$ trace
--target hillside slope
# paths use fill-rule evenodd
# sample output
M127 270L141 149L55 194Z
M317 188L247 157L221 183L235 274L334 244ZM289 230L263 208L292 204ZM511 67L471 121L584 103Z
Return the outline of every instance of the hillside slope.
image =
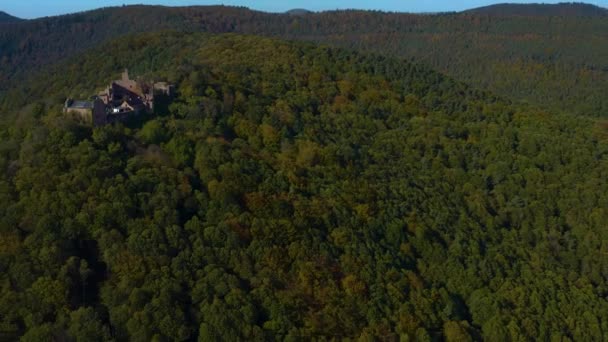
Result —
M125 34L170 29L182 31L235 32L321 42L347 48L417 60L460 80L479 88L491 90L514 100L527 102L553 110L592 116L608 116L608 99L605 95L608 84L608 39L604 33L608 31L608 20L602 17L560 16L531 16L507 15L498 17L484 14L464 13L433 15L420 15L358 11L339 11L299 15L262 13L240 8L219 6L182 8L127 6L118 8L109 8L83 13L23 22L0 27L0 75L3 87L10 87L10 80L22 80L28 72L35 73L46 65L82 52L103 42ZM537 7L528 5L521 8L534 12ZM578 8L584 5L571 5Z
M141 35L113 41L52 70L20 89L35 102L17 112L0 128L0 316L5 337L30 341L59 340L245 340L338 339L395 340L546 339L603 340L608 327L606 230L608 190L605 180L608 151L606 127L596 127L588 120L521 109L417 65L325 47L246 36L166 33ZM61 98L66 95L86 96L116 77L124 66L133 74L175 82L179 95L166 113L134 122L92 129L78 126L61 116Z
M520 4L504 3L472 9L464 12L471 14L480 14L496 16L554 16L571 17L575 16L588 17L608 17L608 10L594 5L582 3L537 4Z
M13 22L22 20L22 19L12 16L5 12L1 11L0 12L0 24L2 23Z

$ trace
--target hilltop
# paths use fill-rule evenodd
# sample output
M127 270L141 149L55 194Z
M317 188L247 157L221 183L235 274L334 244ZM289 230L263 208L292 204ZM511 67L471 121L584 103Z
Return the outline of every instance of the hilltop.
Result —
M6 12L0 11L0 23L11 22L21 21L22 19L12 16Z
M306 9L292 9L287 11L284 13L291 15L305 15L313 13L313 12Z
M462 13L501 16L555 16L570 17L574 16L589 17L604 17L608 16L608 10L604 8L589 4L581 3L538 4L519 4L506 3L502 4L497 4L473 9L465 11Z

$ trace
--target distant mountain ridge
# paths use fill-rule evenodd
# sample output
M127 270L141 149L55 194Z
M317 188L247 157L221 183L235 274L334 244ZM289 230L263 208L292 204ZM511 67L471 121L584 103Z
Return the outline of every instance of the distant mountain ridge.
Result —
M19 18L11 15L5 12L1 11L0 12L0 23L9 22L21 21L22 19Z
M26 20L0 26L0 93L11 86L11 81L22 79L44 69L47 65L56 63L116 37L146 32L169 30L185 32L232 33L267 36L295 40L303 40L415 60L466 83L518 100L556 110L585 115L608 116L608 98L604 95L608 85L608 40L604 32L608 32L608 21L599 7L581 4L556 5L499 5L470 12L441 13L428 15L357 10L339 10L298 15L254 11L244 7L212 6L171 7L138 5L106 8L60 16ZM14 99L6 99L0 94L0 102Z
M473 9L464 11L463 13L474 14L481 14L503 16L587 16L591 17L604 16L608 16L608 9L590 4L582 3L567 3L549 4L539 3L525 4L503 3Z
M305 9L299 8L295 8L297 9L292 9L285 12L286 14L293 15L304 15L313 13L312 11Z

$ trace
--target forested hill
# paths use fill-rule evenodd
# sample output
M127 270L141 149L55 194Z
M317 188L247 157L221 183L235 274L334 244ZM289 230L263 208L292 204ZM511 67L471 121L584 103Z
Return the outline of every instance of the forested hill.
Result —
M1 11L0 12L0 23L20 21L22 19L9 15L8 13Z
M464 12L470 14L480 14L496 16L555 16L570 17L574 16L591 17L608 17L608 10L604 8L589 4L581 3L538 4L515 4L505 3L476 8Z
M314 340L333 339L445 341L489 340L605 340L608 323L606 251L608 131L589 120L522 109L419 66L395 60L307 44L236 35L185 34L180 32L141 35L115 40L42 75L23 89L32 102L0 127L0 315L3 339L30 341L69 340L83 341L116 340ZM179 94L169 109L126 125L118 124L92 129L75 125L61 114L63 95L87 96L118 75L124 66L134 75L172 81Z
M285 12L286 14L293 15L305 15L313 13L313 12L310 11L305 9L301 9L297 8L299 9L292 9Z
M170 29L182 31L233 32L315 41L343 47L415 60L479 88L488 89L515 100L528 102L555 111L564 111L574 115L607 116L608 112L608 39L604 32L608 32L608 19L601 17L582 17L577 15L524 17L515 15L495 17L484 14L460 13L433 15L420 15L359 11L339 11L299 15L263 13L242 8L218 6L173 8L169 7L128 6L8 24L0 26L0 75L2 87L10 87L12 80L24 80L26 71L34 73L50 63L54 63L113 38L131 33Z

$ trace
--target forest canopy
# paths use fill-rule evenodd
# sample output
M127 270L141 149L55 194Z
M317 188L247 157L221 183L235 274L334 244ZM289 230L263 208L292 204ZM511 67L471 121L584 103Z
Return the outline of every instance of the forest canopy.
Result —
M603 340L608 329L607 277L608 163L608 127L590 119L525 107L477 90L421 66L395 59L327 47L251 36L168 32L124 37L41 73L5 97L0 148L0 329L7 339L92 341L97 340L277 340L334 339L446 341L489 340ZM87 96L117 76L125 66L135 75L175 82L178 95L167 111L128 122L93 128L79 125L62 116L61 107L64 96Z

